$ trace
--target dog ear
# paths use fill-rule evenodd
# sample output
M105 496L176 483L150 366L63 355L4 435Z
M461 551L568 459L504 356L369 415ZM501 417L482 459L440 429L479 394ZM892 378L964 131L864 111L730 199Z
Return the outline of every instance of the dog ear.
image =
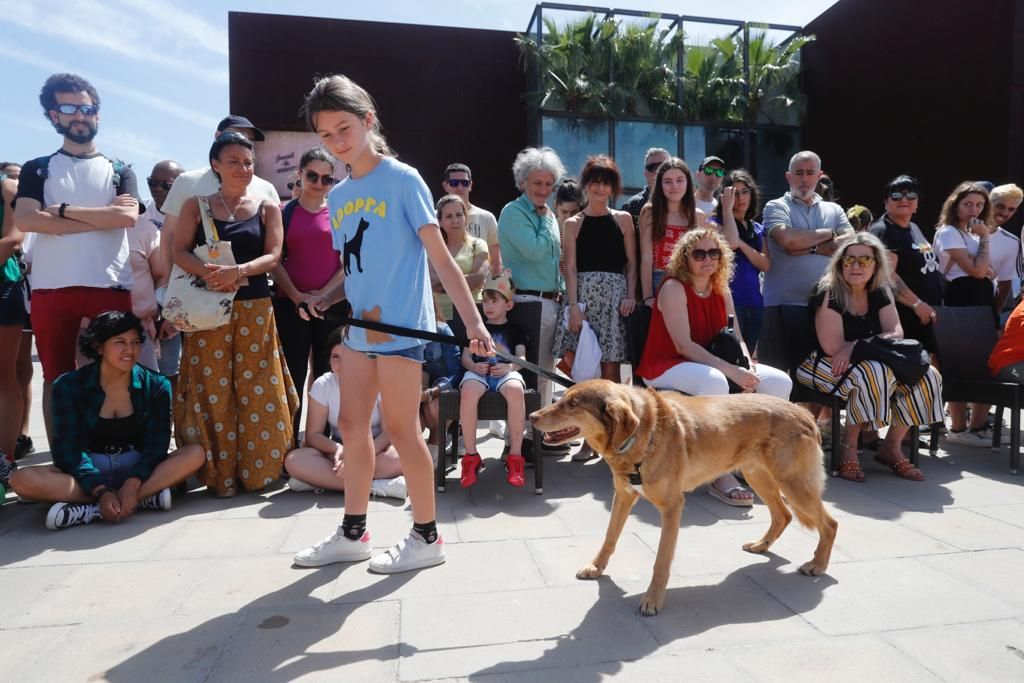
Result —
M606 417L605 422L607 429L608 446L613 449L617 448L636 431L640 421L629 402L618 398L612 398L605 402L604 410Z

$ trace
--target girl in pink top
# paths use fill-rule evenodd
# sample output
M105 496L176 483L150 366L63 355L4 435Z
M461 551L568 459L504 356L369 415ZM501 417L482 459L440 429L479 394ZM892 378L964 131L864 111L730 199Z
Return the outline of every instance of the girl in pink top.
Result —
M297 308L312 298L337 286L343 277L338 253L334 250L326 196L337 180L334 175L336 161L320 147L304 152L300 160L299 176L302 181L303 190L299 198L289 201L283 209L284 241L280 263L272 272L277 289L274 305L277 329L287 365L301 399L310 363L313 368L313 377L318 377L330 370L328 336L337 325L322 318L303 319ZM300 409L294 417L294 434L299 434Z

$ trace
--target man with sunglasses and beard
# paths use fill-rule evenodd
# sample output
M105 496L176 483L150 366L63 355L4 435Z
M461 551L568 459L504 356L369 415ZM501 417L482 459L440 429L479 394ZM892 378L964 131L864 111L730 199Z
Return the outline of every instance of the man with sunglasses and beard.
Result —
M161 232L161 246L160 253L169 274L173 262L172 251L174 233L180 212L186 200L194 196L207 196L217 194L220 188L220 181L210 167L185 172L177 177L163 203L164 225ZM265 141L265 134L244 116L230 115L221 120L214 135L215 140L222 135L233 132L243 135L251 141ZM259 200L265 200L276 205L281 205L281 198L273 183L254 175L247 189L247 194ZM157 291L158 302L163 303L164 287Z
M134 226L141 210L135 174L128 165L101 155L94 142L99 123L100 99L94 87L85 79L75 74L62 73L49 76L38 96L44 115L63 137L63 145L56 153L29 161L23 166L16 199L15 221L22 232L34 233L31 318L44 375L43 408L47 432L52 439L50 415L52 384L61 374L76 369L76 342L83 318L90 319L108 310L131 311L130 288L132 282L126 229Z
M695 175L695 199L696 207L704 211L705 216L713 216L718 203L716 194L721 187L725 173L725 163L719 156L706 156L699 166Z
M176 161L164 160L155 165L147 179L152 199L145 203L145 211L129 234L130 260L133 275L132 296L133 313L140 319L146 332L138 362L149 369L157 371L166 376L173 382L178 373L181 348L181 339L176 329L170 324L161 324L155 292L157 288L166 286L170 273L160 255L161 232L165 219L161 209L165 203L168 193L176 179L184 170Z

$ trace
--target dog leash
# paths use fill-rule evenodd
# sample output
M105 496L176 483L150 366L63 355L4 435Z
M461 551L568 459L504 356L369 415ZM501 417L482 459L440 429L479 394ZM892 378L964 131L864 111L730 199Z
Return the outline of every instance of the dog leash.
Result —
M323 315L324 319L344 325L350 325L369 330L456 346L469 349L470 341L467 337L450 336L437 333L398 326L380 322L357 319L347 315ZM576 385L573 381L538 365L495 347L495 355L499 358L567 388ZM309 309L304 301L299 307L306 307L307 313Z

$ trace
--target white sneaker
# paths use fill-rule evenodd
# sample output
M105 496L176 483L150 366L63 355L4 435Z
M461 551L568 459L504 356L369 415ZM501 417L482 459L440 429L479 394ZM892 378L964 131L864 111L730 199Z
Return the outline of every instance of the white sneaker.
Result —
M405 500L408 494L407 484L405 477L400 475L396 477L388 479L376 479L372 481L370 492L372 496L398 498L396 499Z
M445 562L445 554L443 544L443 540L439 535L435 542L431 544L426 543L417 533L410 531L408 536L386 552L372 558L369 564L369 569L374 572L387 574L404 572L438 565Z
M138 508L146 510L154 510L169 511L172 506L172 500L170 488L164 488L158 493L143 499L139 501Z
M63 529L78 525L90 523L101 518L100 508L98 504L92 503L83 504L61 503L54 503L47 514L45 525L47 529L56 530Z
M506 439L507 428L506 423L501 420L491 420L489 423L488 433L498 438L502 439Z
M294 564L305 567L317 567L339 562L354 562L368 559L371 555L370 536L367 530L358 541L350 540L343 535L340 525L333 534L311 547L301 551L294 556L293 560Z
M951 430L947 430L945 437L948 442L973 447L991 447L992 443L992 430L987 427L977 430L966 429L960 432L955 432Z
M289 478L287 485L289 489L296 492L307 492L316 490L316 487L301 480L293 476Z

